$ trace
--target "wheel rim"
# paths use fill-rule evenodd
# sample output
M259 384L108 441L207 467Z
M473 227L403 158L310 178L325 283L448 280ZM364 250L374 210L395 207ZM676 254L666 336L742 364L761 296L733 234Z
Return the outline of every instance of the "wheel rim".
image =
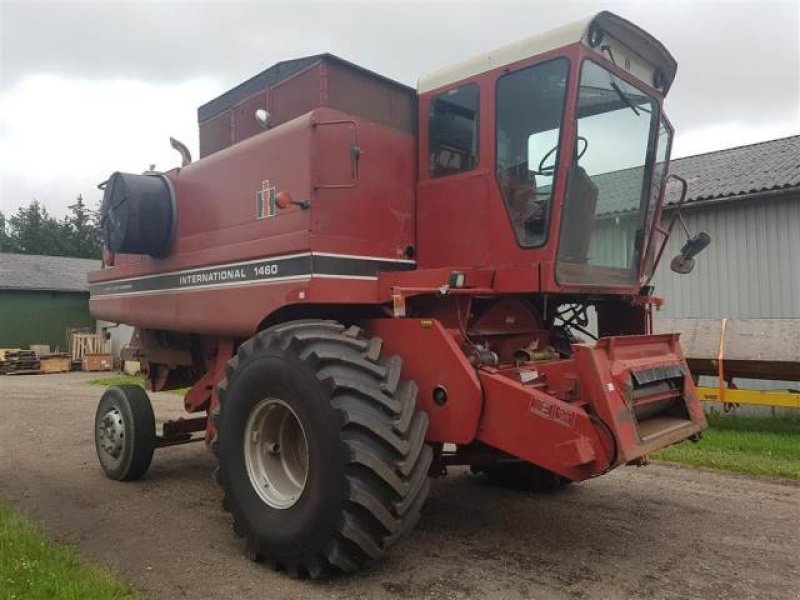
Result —
M259 402L250 414L245 428L244 445L245 466L252 486L262 500L272 508L285 509L295 504L303 493L308 473L308 448L305 433L300 421L291 407L280 399L268 398Z
M126 429L124 420L120 411L117 407L112 407L103 416L99 421L96 428L96 433L99 445L103 452L114 460L118 460L122 454L126 433Z

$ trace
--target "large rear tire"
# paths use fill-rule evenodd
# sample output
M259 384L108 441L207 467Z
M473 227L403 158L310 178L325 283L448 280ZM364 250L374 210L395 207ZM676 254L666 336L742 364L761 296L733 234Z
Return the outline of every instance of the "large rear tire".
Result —
M382 555L416 524L430 488L427 473L432 460L432 449L424 443L428 423L427 414L415 411L417 387L413 381L400 381L401 361L398 357L381 357L382 341L378 338L367 339L358 327L345 327L335 321L294 321L263 331L241 345L218 388L219 408L212 413L218 432L218 457L226 507L233 515L235 531L244 537L249 555L298 577L320 578L339 572L351 572Z

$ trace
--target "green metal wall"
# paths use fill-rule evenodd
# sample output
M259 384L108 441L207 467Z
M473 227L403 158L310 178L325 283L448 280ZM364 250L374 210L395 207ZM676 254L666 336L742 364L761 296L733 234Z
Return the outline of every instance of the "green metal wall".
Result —
M0 290L0 348L26 348L31 344L49 344L52 350L58 348L62 351L69 351L66 345L65 335L68 327L89 327L93 325L88 306L89 300L88 293Z

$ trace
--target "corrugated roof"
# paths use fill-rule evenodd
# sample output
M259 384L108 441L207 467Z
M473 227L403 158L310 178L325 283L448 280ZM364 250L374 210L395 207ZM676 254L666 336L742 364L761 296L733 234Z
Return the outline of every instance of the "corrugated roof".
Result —
M670 162L670 172L686 179L688 185L687 202L691 203L712 200L741 198L750 194L786 189L800 188L800 135L783 138L675 159ZM630 211L631 198L638 198L644 168L637 167L592 176L592 180L599 189L598 213L608 215ZM666 204L673 204L678 201L681 188L678 182L669 181Z
M787 188L800 187L800 135L783 138L675 159L670 162L670 171L686 179L688 186L687 201L692 202L738 196ZM671 202L677 200L677 191L671 184L668 197Z
M51 256L0 253L0 289L64 291L71 292L84 292L88 290L87 283L87 275L90 271L100 269L102 263L98 260Z

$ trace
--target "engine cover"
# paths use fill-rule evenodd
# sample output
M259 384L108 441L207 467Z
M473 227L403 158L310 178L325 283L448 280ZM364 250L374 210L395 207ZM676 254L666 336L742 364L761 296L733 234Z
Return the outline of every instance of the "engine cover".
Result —
M176 218L175 203L171 187L167 179L159 174L143 175L114 172L106 183L101 209L104 243L107 249L115 253L138 254L147 254L155 257L164 256L169 250L172 241Z

